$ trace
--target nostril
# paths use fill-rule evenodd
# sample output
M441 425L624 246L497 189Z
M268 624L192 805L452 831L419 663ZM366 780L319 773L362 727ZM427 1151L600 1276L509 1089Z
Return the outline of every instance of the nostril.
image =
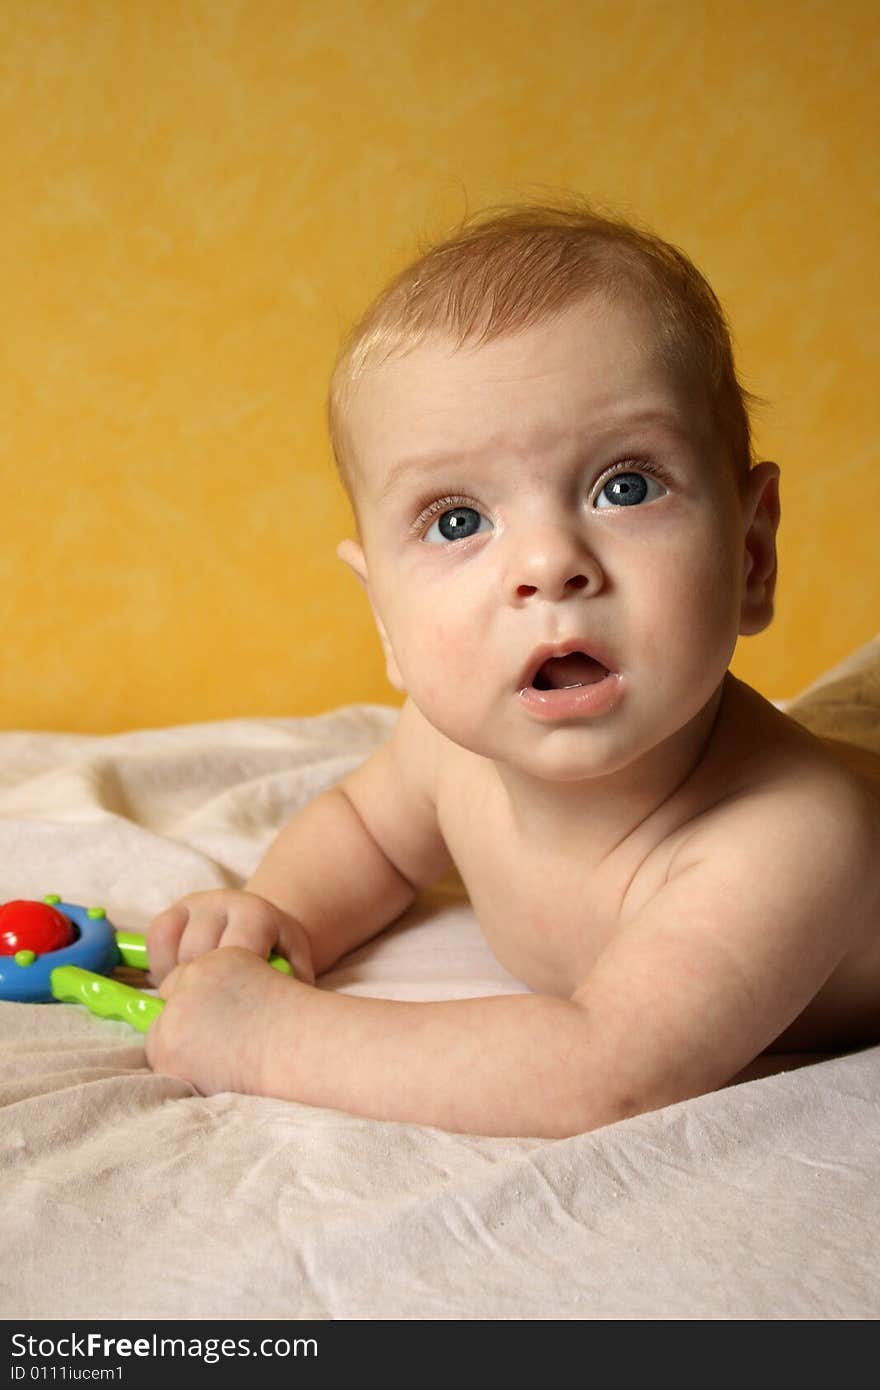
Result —
M567 589L580 590L587 586L588 580L586 576L582 575L575 575L568 580L566 584Z
M536 591L536 586L522 584L517 587L517 596L525 598L533 595Z

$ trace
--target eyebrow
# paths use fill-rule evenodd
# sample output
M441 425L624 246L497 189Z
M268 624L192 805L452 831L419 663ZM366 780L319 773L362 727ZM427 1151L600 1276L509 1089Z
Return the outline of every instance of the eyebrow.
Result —
M392 466L379 494L380 499L385 499L399 488L410 474L416 472L428 473L477 460L485 457L492 447L491 443L474 450L408 456L396 461ZM596 429L596 433L611 433L646 425L659 426L682 437L687 433L678 414L662 409L649 409L616 419L607 420Z

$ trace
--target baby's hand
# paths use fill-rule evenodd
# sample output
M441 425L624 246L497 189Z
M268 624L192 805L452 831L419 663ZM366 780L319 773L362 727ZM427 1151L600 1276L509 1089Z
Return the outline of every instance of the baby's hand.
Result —
M158 984L178 964L187 963L219 947L244 947L265 959L274 951L288 960L297 978L312 985L315 979L310 941L302 925L268 900L244 890L215 890L187 895L151 920L146 932L147 954L152 979Z
M147 1032L145 1041L147 1061L154 1071L188 1080L203 1096L225 1091L265 1095L265 1069L277 1044L279 1014L294 1008L307 986L270 968L249 950L218 950L175 968L164 981L160 993L168 1001Z

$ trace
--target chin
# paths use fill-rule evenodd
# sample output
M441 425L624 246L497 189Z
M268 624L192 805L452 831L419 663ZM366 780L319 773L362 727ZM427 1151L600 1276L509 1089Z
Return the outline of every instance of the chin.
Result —
M600 729L594 722L580 724L570 723L548 726L515 727L499 734L497 728L483 740L455 738L460 745L498 764L549 783L572 784L610 777L628 767L653 746L653 740L636 743L619 726Z
M582 736L578 747L577 731L569 729L559 732L559 739L546 739L543 747L528 755L497 759L546 782L568 784L601 780L618 774L634 763L645 750L594 747L585 750Z

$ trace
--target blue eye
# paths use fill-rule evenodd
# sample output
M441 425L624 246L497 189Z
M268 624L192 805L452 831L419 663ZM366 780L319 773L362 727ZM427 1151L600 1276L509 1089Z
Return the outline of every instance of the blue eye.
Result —
M492 530L492 523L474 508L466 506L456 506L445 511L436 518L425 534L424 540L435 544L465 539L483 530Z
M618 472L605 483L595 503L596 509L606 509L610 507L624 507L641 505L645 500L656 500L657 497L665 495L665 490L650 476L634 472Z

